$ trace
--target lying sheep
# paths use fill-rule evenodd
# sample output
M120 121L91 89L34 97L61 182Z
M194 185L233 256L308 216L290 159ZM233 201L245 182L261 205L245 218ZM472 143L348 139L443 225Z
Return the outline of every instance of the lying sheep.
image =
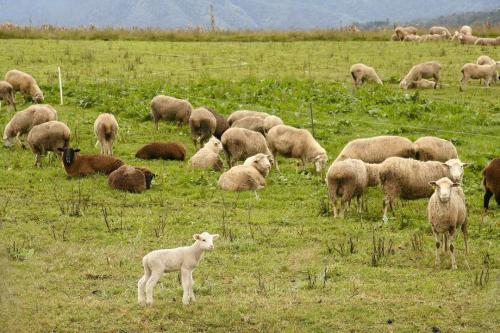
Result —
M383 208L384 206L383 220L387 223L387 211L388 207L393 207L393 202L398 199L411 200L431 197L433 190L429 183L430 181L434 181L446 176L455 182L461 182L463 175L463 169L466 164L457 159L453 159L445 162L431 161L424 162L411 159L396 157L390 157L381 164L379 172L380 180L384 195Z
M456 269L457 267L454 251L454 242L456 230L460 227L463 233L465 254L467 254L467 213L465 197L459 183L453 182L448 177L444 177L436 181L431 181L430 184L436 188L429 201L427 208L427 216L432 228L436 243L435 258L435 265L438 266L440 261L438 251L440 246L442 235L444 235L444 251L448 251L448 242L452 264L452 269Z
M463 34L464 35L470 35L471 37L472 33L472 28L469 26L465 25L460 28L459 33Z
M96 145L99 144L100 146L100 153L107 155L113 155L113 143L118 133L119 127L115 117L111 114L107 113L103 113L98 116L95 121L94 126L94 132L97 139Z
M419 42L432 41L440 41L448 39L448 36L444 35L436 34L425 34L424 36L423 34L419 40Z
M417 34L417 30L415 27L411 26L404 27L398 26L400 27L396 27L394 31L400 41L404 40L405 37L410 34L416 35Z
M445 162L449 160L458 158L458 154L456 149L454 145L450 141L442 139L437 137L429 136L418 138L414 143L415 159L422 161L436 161Z
M412 141L406 138L398 136L375 136L377 137L355 139L346 144L346 145L335 160L336 161L344 160L350 158L355 159L359 159L367 163L380 163L387 159L387 158L396 156L406 158L413 158L415 155Z
M210 251L214 249L213 241L219 238L218 234L211 235L207 232L193 235L194 243L190 246L167 249L155 250L145 255L142 260L142 265L144 269L144 274L138 282L138 302L141 306L146 304L151 305L153 302L153 289L163 274L164 273L180 271L181 280L183 289L183 303L186 304L196 299L193 290L193 282L192 272L197 267L202 256L205 251Z
M136 158L148 160L155 159L171 160L175 160L184 161L185 159L186 152L185 148L182 144L174 142L153 142L143 146L143 147L138 150L135 156Z
M15 92L13 87L9 82L5 81L0 81L0 102L3 101L8 105L12 106L13 107L15 111L17 111L16 107L15 96Z
M439 26L435 26L430 28L429 33L432 35L441 35L447 37L445 38L450 38L451 36L451 35L448 29L444 27Z
M244 160L256 154L261 153L268 155L272 155L268 147L264 136L260 133L250 130L242 128L230 128L222 135L221 141L226 157L228 165L231 168L237 161Z
M355 87L359 87L360 86L367 81L372 81L380 85L383 84L381 80L373 68L363 64L359 63L351 66L350 71Z
M343 218L347 206L354 197L356 197L358 206L358 212L361 212L361 205L360 201L363 202L363 192L370 186L376 186L380 183L378 173L379 165L366 163L360 160L354 159L346 159L346 160L334 162L329 168L325 179L330 199L332 203L334 216ZM338 196L340 196L340 205L337 201Z
M433 78L437 84L440 78L439 73L441 69L441 65L438 62L432 61L431 62L427 62L415 65L411 69L407 75L401 80L400 85L401 88L405 89L409 86L412 81L417 81L423 79L429 79Z
M162 95L158 95L152 99L150 108L152 117L155 124L156 129L158 130L158 124L161 119L169 121L176 122L180 127L184 124L188 124L191 113L193 109L192 105L186 100L179 99L169 96Z
M497 38L477 38L477 39L474 43L475 45L490 46L500 45L500 37L495 37Z
M62 154L62 159L64 168L69 177L79 177L97 173L101 173L107 175L124 165L122 161L111 156L92 154L77 154L81 149L65 148L57 148Z
M483 205L486 212L489 207L489 202L492 196L495 196L496 203L500 206L500 158L495 158L487 165L483 171L483 181L482 183L485 190Z
M470 35L459 34L457 37L461 44L475 44L475 43L478 39L478 37Z
M9 82L12 86L14 90L14 94L19 91L26 96L30 96L36 102L41 102L44 100L44 96L35 79L30 75L21 71L13 69L7 72L5 76L5 81Z
M189 161L189 165L194 168L211 169L218 171L223 171L223 166L222 162L220 158L220 153L223 149L222 144L217 138L213 137L203 146L204 147L194 154Z
M461 81L460 90L464 89L469 79L480 79L484 80L484 84L489 88L490 83L495 83L497 79L498 75L497 70L497 64L495 63L487 65L480 65L472 63L466 63L461 69L462 76Z
M20 136L29 132L34 126L50 121L57 120L57 111L52 106L45 104L40 105L33 105L22 111L17 112L11 119L4 129L3 140L6 147L10 146L14 143L11 141L15 138L22 145L19 138Z
M264 125L264 121L269 117L264 118L260 117L250 116L251 117L246 117L238 120L232 123L231 128L243 128L257 132L258 132L264 135L266 132Z
M264 119L264 127L265 135L272 128L279 125L283 125L284 123L281 118L278 117L273 115L270 115Z
M217 123L215 116L211 112L204 108L198 108L193 110L189 119L189 123L191 131L191 137L196 149L199 144L202 147L204 143L208 141L214 134L216 129Z
M214 136L220 140L220 139L225 131L230 127L228 122L223 115L222 115L218 113L214 110L210 108L206 107L203 107L207 110L211 112L214 116L216 120L216 128L214 134Z
M296 158L300 159L303 169L306 163L314 163L317 172L320 172L326 165L328 158L326 152L308 131L304 129L299 129L285 125L279 125L274 127L268 132L267 139L267 143L275 161L277 170L279 171L277 156L280 155L287 157Z
M421 79L417 81L412 81L410 82L406 85L404 85L403 89L435 89L436 87L436 82L424 79Z
M410 35L406 35L404 39L402 40L406 42L411 42L415 41L417 42L421 40L422 38L422 37L418 35L408 34Z
M108 179L108 185L112 188L133 193L141 193L147 189L150 189L152 181L155 176L156 175L146 168L140 167L136 167L127 165L123 165L114 171L109 174Z
M228 122L231 127L234 122L235 122L243 118L248 117L258 117L265 118L269 116L269 114L264 112L253 111L247 110L240 110L232 113L227 119Z
M67 125L58 121L49 121L33 127L28 134L27 141L32 151L36 156L35 162L35 166L41 167L41 156L45 155L49 150L59 155L59 148L64 148L68 147L71 133Z
M222 189L230 191L236 191L251 190L255 191L263 188L266 183L265 178L268 174L271 168L270 155L260 153L246 159L243 165L235 166L222 174L218 180L218 184Z

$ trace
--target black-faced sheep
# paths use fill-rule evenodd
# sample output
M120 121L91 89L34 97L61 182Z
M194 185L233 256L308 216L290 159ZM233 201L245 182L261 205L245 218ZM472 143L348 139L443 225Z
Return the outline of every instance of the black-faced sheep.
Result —
M483 185L485 190L483 206L486 212L489 207L489 202L492 196L494 196L497 204L500 206L500 157L494 159L487 165L483 171Z
M16 107L15 96L15 92L13 87L9 82L5 81L0 81L0 102L3 101L8 105L12 106L13 107L15 111L17 111Z
M221 140L229 168L231 167L238 161L243 160L259 153L262 153L268 155L272 155L267 145L265 137L260 133L250 130L242 128L230 128L222 136Z
M68 147L71 133L67 125L58 121L50 121L34 126L28 134L27 141L32 151L36 156L35 162L35 166L41 167L41 156L45 155L49 150L59 155L60 155L59 148L64 148Z
M116 170L124 164L122 161L111 156L92 154L78 154L81 149L65 148L57 148L62 154L62 159L64 168L69 177L79 177L97 173L101 173L107 175Z
M189 119L189 123L191 131L192 140L196 149L198 146L202 147L204 143L208 141L214 134L216 129L217 123L215 116L211 112L204 108L198 108L193 110Z
M174 142L153 142L148 144L147 144L138 150L135 156L137 158L148 160L153 159L174 160L185 161L186 152L185 148L182 144Z
M107 113L103 113L98 116L95 121L94 126L94 132L97 139L97 144L101 145L100 146L100 153L107 155L113 155L113 143L118 133L119 127L115 117L111 114Z
M151 107L151 114L157 130L158 128L158 124L161 119L169 121L176 122L180 127L184 124L188 124L191 113L193 109L192 105L186 100L179 99L169 96L162 95L158 95L152 99L150 109Z
M7 72L5 76L5 81L9 82L12 86L15 92L20 91L24 96L29 96L36 102L41 102L44 100L44 96L35 79L30 75L21 71L13 69Z
M126 165L124 165L109 174L108 179L108 183L111 188L134 193L141 193L147 189L150 189L152 181L155 176L156 175L146 168L141 167L137 167Z

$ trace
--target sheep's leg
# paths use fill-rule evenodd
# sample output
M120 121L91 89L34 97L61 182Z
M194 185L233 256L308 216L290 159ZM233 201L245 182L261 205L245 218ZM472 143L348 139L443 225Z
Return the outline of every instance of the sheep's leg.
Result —
M190 282L189 289L189 296L191 301L195 301L196 300L193 289L194 281L192 274L192 270L190 273L190 279L189 284Z
M189 299L190 281L191 277L190 279L191 272L187 269L181 268L181 281L183 289L183 298L182 300L183 304L189 304Z
M356 197L357 207L357 211L358 213L362 213L362 198L359 196Z
M276 155L273 155L274 163L275 161L275 166L277 171L280 172L280 170L278 164L278 160Z
M440 236L437 232L433 230L433 232L435 239L435 266L438 267L440 263L439 252L440 244L441 246L440 239L441 241Z
M347 206L349 202L350 201L346 201L342 199L341 202L341 204L339 216L340 218L344 218L345 213Z
M464 242L464 246L465 256L467 256L468 250L468 237L467 224L467 220L466 222L462 224L461 229L463 234Z
M145 291L146 283L150 277L151 276L151 272L148 267L144 267L145 274L144 272L144 274L138 282L138 303L141 305L145 305L145 298L146 294Z
M387 196L384 197L383 206L383 215L382 219L384 223L386 223L388 222L387 211L389 206L391 206L392 209L392 199Z
M156 130L158 131L159 127L159 122L156 118L154 121Z
M154 287L160 278L161 276L161 272L155 272L153 271L150 276L146 283L146 304L151 305L153 302L153 291Z
M455 239L454 228L453 231L450 231L449 240L449 245L450 253L452 264L452 269L457 269L456 258L455 259L454 246L454 237Z
M34 166L37 167L41 167L41 158L40 154L37 153L35 156L35 161Z

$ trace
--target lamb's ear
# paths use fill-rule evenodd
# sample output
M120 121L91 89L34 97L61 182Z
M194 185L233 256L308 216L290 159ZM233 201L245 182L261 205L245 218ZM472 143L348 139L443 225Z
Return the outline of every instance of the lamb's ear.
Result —
M214 240L215 240L219 238L219 234L214 234L212 235L213 239Z
M193 237L194 240L200 240L200 234L194 234Z

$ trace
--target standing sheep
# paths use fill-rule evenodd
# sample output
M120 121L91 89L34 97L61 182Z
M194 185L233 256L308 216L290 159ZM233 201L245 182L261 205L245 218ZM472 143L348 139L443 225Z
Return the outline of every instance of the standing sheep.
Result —
M425 34L427 35L422 35L420 39L419 38L419 42L434 41L440 41L448 39L449 38L445 35L437 34Z
M487 165L483 171L483 182L482 182L485 192L483 205L486 212L489 207L489 202L492 196L495 196L496 203L500 206L500 157L494 159Z
M476 61L476 64L481 65L490 65L496 63L496 61L490 57L486 55L482 55L478 57Z
M253 111L249 110L241 110L233 112L230 116L229 116L227 120L230 126L235 122L243 118L248 117L256 117L265 118L269 116L269 114L264 112Z
M264 118L260 117L251 116L249 117L242 118L232 123L231 128L243 128L257 132L258 132L264 135L266 133L264 125L264 121L269 117Z
M218 183L221 188L228 191L236 191L251 190L255 191L264 188L266 183L265 178L268 174L271 168L271 163L269 159L270 155L267 155L259 153L246 159L243 165L234 166L220 176ZM257 196L256 191L255 194Z
M442 35L447 37L445 38L450 38L451 36L451 35L448 29L444 27L439 26L435 26L430 28L429 33L432 35Z
M296 158L300 159L303 169L306 163L313 163L318 173L325 167L328 159L325 149L316 141L309 131L303 129L299 129L285 125L279 125L272 128L268 133L267 138L267 142L274 159L276 165L276 169L279 171L277 156L280 155L287 157Z
M363 64L359 63L351 66L350 71L355 87L359 87L366 81L372 81L380 85L383 84L379 77L373 68Z
M442 139L437 137L429 136L418 138L414 143L415 159L422 161L436 161L445 162L449 160L458 158L458 154L456 149L454 145L450 141Z
M103 113L98 116L95 121L94 126L94 132L97 139L96 145L99 144L100 146L100 153L107 155L113 155L113 143L118 133L119 127L115 117L111 114L107 113Z
M135 156L136 158L148 160L155 159L171 160L175 160L184 161L185 159L186 152L185 148L182 144L174 142L153 142L143 146L143 147L138 150Z
M415 27L411 26L403 27L399 26L394 29L395 33L400 41L404 40L405 36L411 34L415 35L417 34L417 30Z
M496 37L498 38L477 38L477 40L473 43L476 45L489 46L493 46L500 45L500 37Z
M204 147L194 154L189 161L189 165L194 168L211 169L218 171L223 171L223 166L222 162L220 158L220 153L223 149L222 144L217 138L213 137L203 146Z
M33 127L28 134L27 140L32 152L36 155L35 166L41 167L41 156L46 154L49 150L59 155L59 148L64 148L68 147L71 133L67 125L58 121L49 121Z
M0 102L3 101L8 105L12 106L13 107L15 111L17 111L16 107L15 98L15 92L13 87L9 82L5 81L0 81Z
M264 127L265 135L272 128L279 125L283 125L284 123L281 118L278 117L273 115L270 115L264 119Z
M150 189L152 181L155 176L151 171L146 168L141 167L137 167L126 165L124 165L109 174L108 179L108 185L112 188L133 193L141 193L147 189Z
M211 112L204 108L198 108L193 110L189 119L189 123L191 131L191 137L196 149L199 144L202 147L204 143L208 141L214 134L216 129L217 123L215 116Z
M44 96L35 79L30 75L21 71L13 69L7 72L5 76L5 81L11 84L14 90L14 94L19 91L26 96L30 96L36 102L41 102L44 100Z
M437 84L440 78L439 73L441 69L441 65L438 62L433 61L427 62L415 65L411 69L407 75L401 80L400 85L401 88L406 89L412 81L417 81L423 79L429 79L433 78Z
M250 130L242 128L230 128L222 135L221 141L226 157L228 165L231 168L237 161L244 160L251 156L261 153L268 155L272 155L268 147L264 136L260 133Z
M480 65L472 63L466 63L461 69L462 77L461 79L460 90L463 91L469 79L477 79L484 80L485 87L489 87L490 83L496 82L498 76L497 69L497 65L496 63L485 65Z
M214 134L215 137L220 140L224 132L230 127L228 122L223 115L222 115L218 113L214 110L210 108L206 107L203 107L207 110L211 112L214 116L216 120L216 128Z
M144 274L138 282L138 303L141 305L151 305L153 302L153 290L156 284L164 273L180 271L183 290L183 304L188 304L196 299L193 290L193 282L192 272L198 265L205 251L210 251L214 249L213 241L219 238L218 234L211 235L207 232L202 233L193 235L194 243L190 246L167 249L156 250L149 253L143 257L142 262L144 270Z
M29 132L34 126L50 121L57 120L57 111L52 106L45 104L33 105L22 111L17 112L5 127L3 137L4 145L8 147L13 144L12 140L16 138L18 142L22 145L19 138L20 136Z
M155 124L156 129L158 130L158 124L161 119L169 121L176 122L180 127L184 124L188 124L191 113L193 109L192 105L186 100L179 99L169 96L162 95L158 95L152 99L150 108L152 117Z
M347 143L336 159L335 161L343 160L348 158L359 159L367 163L381 163L387 158L396 156L406 158L413 158L415 155L412 141L406 138L398 136L375 136L377 137L355 139Z
M430 184L436 188L429 201L427 209L427 216L432 228L436 243L435 256L435 265L438 266L440 261L438 251L441 244L441 235L444 235L444 251L447 252L449 243L449 247L452 264L452 269L457 269L456 261L454 251L454 242L456 229L460 227L462 231L464 239L465 256L467 253L467 212L464 194L459 183L453 182L448 177L444 177L436 181L431 181Z
M97 173L101 173L107 175L124 165L122 161L111 156L94 154L77 154L81 149L65 148L57 148L62 154L62 159L64 168L69 177L79 177Z

